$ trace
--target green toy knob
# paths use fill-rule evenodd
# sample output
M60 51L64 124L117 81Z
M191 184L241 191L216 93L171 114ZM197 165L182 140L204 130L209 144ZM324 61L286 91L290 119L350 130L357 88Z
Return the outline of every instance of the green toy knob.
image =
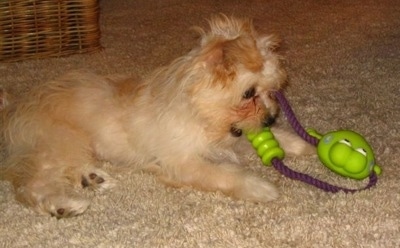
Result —
M274 136L270 130L269 128L265 128L259 133L248 133L247 136L248 139L256 150L258 155L261 159L264 165L268 165L268 166L272 165L272 159L276 158L283 159L284 157L284 153L283 149L280 148L279 143L275 140Z

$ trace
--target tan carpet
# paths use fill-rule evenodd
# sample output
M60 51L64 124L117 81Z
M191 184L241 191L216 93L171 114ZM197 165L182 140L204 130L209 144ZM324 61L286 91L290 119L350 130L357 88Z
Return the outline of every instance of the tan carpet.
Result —
M201 0L179 1L148 0L144 1L122 0L102 0L101 5L102 53L8 64L0 64L0 83L17 95L44 81L55 77L70 69L89 68L102 74L127 73L143 75L189 50L197 40L196 36L188 29L194 25L202 25L211 14L220 12L252 17L260 32L274 32L284 39L282 54L286 57L290 83L287 95L301 122L322 132L342 128L353 129L365 135L375 150L377 160L384 170L376 188L369 191L353 194L329 194L308 185L285 178L272 168L262 167L257 160L249 161L252 169L274 181L281 189L281 198L269 204L256 204L232 200L220 194L205 193L184 189L165 188L150 175L126 173L118 176L119 186L111 191L94 197L93 203L87 213L76 218L58 220L54 218L39 216L13 200L12 189L7 182L0 181L0 247L385 247L400 247L400 189L399 185L400 133L400 3L396 0L310 1L260 0ZM367 183L346 180L328 171L313 156L284 160L290 167L343 186L361 187Z

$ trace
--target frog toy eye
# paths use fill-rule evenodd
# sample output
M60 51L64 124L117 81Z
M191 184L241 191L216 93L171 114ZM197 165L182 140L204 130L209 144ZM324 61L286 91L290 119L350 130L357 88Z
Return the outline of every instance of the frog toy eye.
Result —
M367 155L367 153L365 149L361 148L356 148L358 149L354 149L361 154L366 157Z
M350 147L351 147L351 144L349 140L345 139L341 140L338 142L346 145Z

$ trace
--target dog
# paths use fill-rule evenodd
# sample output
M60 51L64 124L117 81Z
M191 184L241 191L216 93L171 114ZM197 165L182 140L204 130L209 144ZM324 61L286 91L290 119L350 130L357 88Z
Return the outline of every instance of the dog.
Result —
M49 214L58 218L80 215L88 208L90 201L78 192L82 188L102 191L113 187L117 181L99 166L99 161L109 161L113 166L124 165L132 169L153 173L161 182L174 187L190 187L205 191L218 191L234 198L258 202L267 202L278 198L278 191L274 185L245 169L239 152L246 133L258 131L273 124L279 112L279 107L272 94L286 86L286 73L281 62L281 57L276 50L280 42L272 35L258 35L250 19L219 15L210 19L208 29L197 28L200 38L199 45L185 55L176 59L167 66L157 69L144 80L119 76L101 76L88 72L72 72L32 90L26 97L8 102L3 98L3 134L6 146L7 156L2 174L14 187L17 200L43 214ZM306 153L310 148L304 141L285 131L273 126L276 137L287 153L298 155Z

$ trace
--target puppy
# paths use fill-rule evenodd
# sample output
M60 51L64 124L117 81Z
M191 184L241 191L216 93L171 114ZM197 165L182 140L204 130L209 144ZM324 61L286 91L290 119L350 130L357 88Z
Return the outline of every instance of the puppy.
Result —
M16 199L42 213L50 214L59 218L75 216L83 213L89 207L89 200L79 193L77 188L87 188L100 191L113 187L116 181L97 165L99 160L108 161L115 165L127 165L134 169L153 173L165 184L178 187L187 186L206 191L218 191L235 198L265 203L278 197L277 189L270 183L251 173L244 171L235 148L245 132L256 131L273 123L278 113L278 106L271 94L284 86L286 79L285 72L280 63L280 58L274 51L278 44L274 36L261 36L257 34L250 20L233 18L221 15L210 19L208 31L198 28L201 35L200 44L189 53L175 60L170 64L157 70L144 80L119 77L102 77L88 72L73 72L32 91L24 98L16 99L3 109L3 132L8 154L3 173L4 177L12 183L15 189ZM291 135L278 130L278 139L287 152L300 154L309 149L305 143Z

